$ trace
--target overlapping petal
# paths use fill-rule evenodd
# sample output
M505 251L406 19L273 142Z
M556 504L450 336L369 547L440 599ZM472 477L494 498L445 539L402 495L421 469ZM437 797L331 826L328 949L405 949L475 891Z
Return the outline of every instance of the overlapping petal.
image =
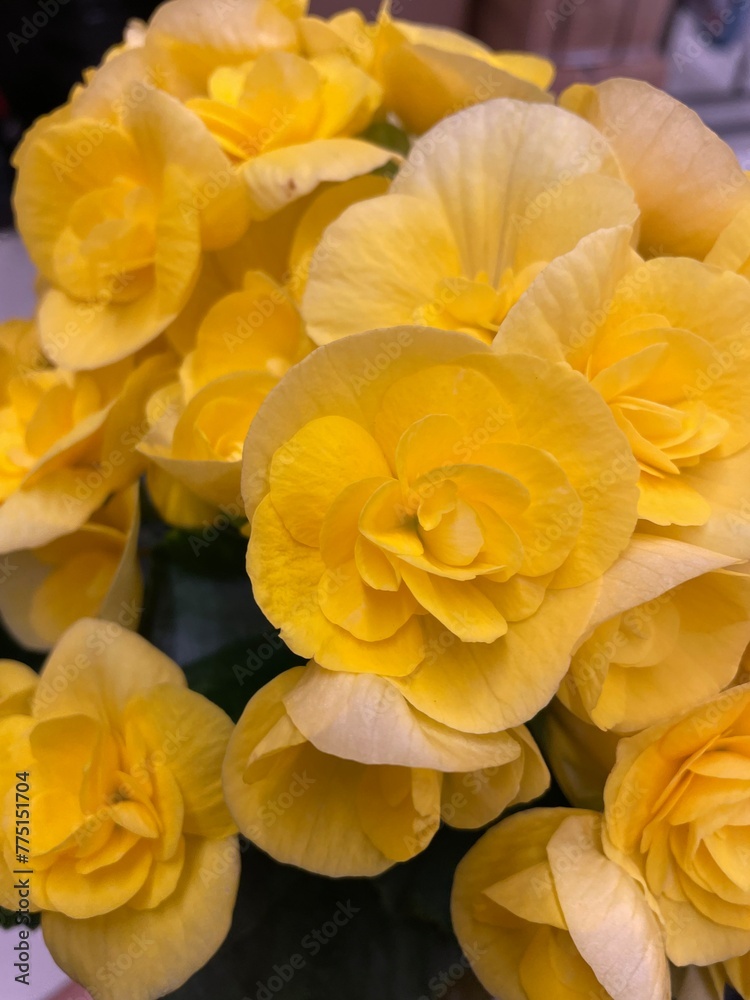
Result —
M489 991L517 1000L541 1000L552 992L568 1000L593 995L622 1000L647 996L665 1000L670 996L668 968L660 926L638 884L602 854L600 817L595 813L570 809L534 809L506 819L482 837L457 867L452 898L453 927L477 976Z
M530 734L523 728L477 736L455 731L414 710L392 684L378 676L329 672L314 663L282 673L250 700L230 742L223 773L227 803L242 832L277 859L328 875L374 875L426 848L443 818L452 826L477 827L500 814L509 805L538 797L547 787L549 775Z
M492 100L447 119L416 143L387 194L350 207L327 229L326 244L314 258L302 308L312 338L320 344L370 328L407 322L469 332L489 342L511 306L548 262L572 249L583 236L604 227L633 223L638 215L631 191L621 179L615 157L592 126L556 107L513 100Z
M224 803L219 772L233 724L219 708L187 688L183 672L174 663L120 623L85 618L68 629L44 665L27 714L7 715L1 722L6 765L2 777L2 862L0 893L6 902L5 869L15 863L16 771L29 773L27 788L32 830L29 836L28 865L33 871L30 904L41 912L45 942L58 965L90 991L115 1000L125 996L149 1000L178 987L214 954L228 932L239 876L239 854L234 825ZM0 665L1 687L20 695L24 684L17 665Z
M582 378L567 370L520 357L496 358L473 338L438 331L395 329L343 340L319 350L290 371L262 405L250 430L243 460L243 494L252 528L247 562L257 601L294 650L327 668L397 677L405 695L419 710L446 725L469 732L485 733L524 723L552 697L593 606L596 581L626 546L634 525L633 463L605 407ZM585 446L580 435L582 414L587 412Z

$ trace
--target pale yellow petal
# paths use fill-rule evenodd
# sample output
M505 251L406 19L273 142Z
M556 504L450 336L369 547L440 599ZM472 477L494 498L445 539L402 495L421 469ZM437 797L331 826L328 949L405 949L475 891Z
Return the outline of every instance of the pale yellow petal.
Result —
M456 241L464 273L472 278L484 271L496 288L506 268L513 266L518 246L523 246L528 221L545 214L547 202L554 208L556 200L551 193L559 188L565 193L573 179L596 172L612 177L620 176L613 154L589 124L552 106L500 99L475 106L441 124L436 131L416 143L405 166L392 184L392 193L422 198L443 212ZM571 250L582 234L580 219L570 219ZM610 220L609 226L632 219Z
M370 426L388 387L406 375L418 371L428 363L437 365L454 361L469 353L489 352L489 348L470 336L421 328L401 327L345 338L314 352L290 370L280 384L267 398L254 420L246 442L243 464L242 492L249 520L268 488L268 471L273 454L308 422L316 418L333 414Z
M301 681L283 700L291 719L306 738L324 752L369 764L384 764L460 772L497 767L521 757L520 747L513 737L505 733L476 736L450 729L435 722L412 708L401 693L384 678L373 675L333 673L311 664Z
M636 882L602 854L599 816L589 814L567 818L548 842L547 851L557 894L570 933L576 946L612 1000L639 1000L647 996L656 1000L671 1000L668 965L659 921Z
M641 244L647 256L682 255L702 258L749 194L750 184L731 149L703 124L696 113L662 91L642 81L613 78L597 86L575 85L564 92L559 101L563 106L579 114L598 128L614 150L626 179L634 190L641 210Z
M409 132L421 134L456 112L490 98L506 97L530 102L551 103L552 98L533 82L513 73L513 67L496 60L494 64L465 53L417 43L397 45L386 53L382 63L385 92L384 103L403 123Z
M567 669L572 647L580 635L596 594L589 586L548 593L537 614L513 625L505 636L491 644L461 642L435 624L426 629L426 658L412 675L392 680L416 708L437 721L465 732L484 733L505 729L528 721L551 699Z
M243 166L242 172L249 189L253 218L261 220L266 218L313 191L324 182L340 182L369 173L395 158L396 154L361 140L352 138L316 139L303 145L287 146L252 159Z
M580 370L579 359L587 359L599 328L607 319L608 309L619 280L627 271L631 258L630 245L633 234L628 227L596 231L586 236L571 250L553 261L537 276L521 299L511 308L493 343L493 349L500 353L528 353L552 361L565 361Z
M230 719L220 708L201 695L182 687L162 683L129 702L126 715L138 729L153 755L162 754L165 758L164 767L168 768L178 785L184 805L183 829L186 834L215 839L227 836L236 831L224 804L220 780L220 768L233 727Z
M33 710L35 717L42 718L82 713L107 722L117 722L129 699L147 689L163 683L178 688L187 687L184 675L176 664L144 639L132 632L121 623L84 619L72 626L62 637L45 663L34 699ZM130 668L122 669L126 661Z
M176 890L155 908L143 910L125 907L98 917L76 920L57 913L46 913L43 923L45 942L55 961L66 973L102 1000L150 1000L175 990L208 962L228 934L238 885L240 860L237 838L221 840L188 838L184 865ZM118 975L106 970L115 962Z
M455 241L439 208L422 199L400 195L385 195L351 206L328 228L310 263L310 274L302 305L310 336L320 345L344 336L370 329L413 323L418 308L434 301L440 280L462 273Z

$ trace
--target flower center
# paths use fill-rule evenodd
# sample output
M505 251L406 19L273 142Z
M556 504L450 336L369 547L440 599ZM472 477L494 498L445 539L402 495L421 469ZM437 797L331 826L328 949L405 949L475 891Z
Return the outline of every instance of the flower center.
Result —
M443 278L438 282L433 299L415 311L414 320L416 324L466 332L486 343L491 343L506 315L545 265L540 261L516 271L508 267L502 275L497 287L493 286L488 275L481 271L474 280L461 276Z

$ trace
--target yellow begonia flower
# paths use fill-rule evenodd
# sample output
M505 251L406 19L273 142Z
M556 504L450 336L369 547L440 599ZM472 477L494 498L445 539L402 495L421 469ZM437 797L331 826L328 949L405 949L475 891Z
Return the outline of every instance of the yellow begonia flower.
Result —
M750 685L746 684L726 691L679 718L620 741L616 763L605 787L605 848L609 856L644 883L659 908L665 928L669 957L676 965L707 964L733 958L750 950L750 888L747 859L750 817Z
M327 181L340 181L372 171L395 158L393 153L354 137L367 127L381 104L382 87L347 54L327 53L309 58L301 53L296 19L305 12L302 4L275 4L265 0L236 0L208 10L202 0L175 0L160 7L142 34L141 47L116 57L111 63L125 77L147 76L155 85L180 98L206 125L233 163L242 164L253 215L257 219L268 217ZM98 71L112 76L117 70L107 64Z
M331 876L374 875L423 851L440 825L441 816L450 825L466 828L480 826L497 817L506 807L538 797L548 788L549 775L537 748L525 727L479 736L461 733L439 724L412 708L390 681L372 675L332 673L314 665L292 669L270 682L250 701L231 738L224 766L224 785L227 803L243 833L278 860Z
M215 249L235 242L247 226L249 206L243 183L207 129L184 105L150 85L126 104L116 121L86 114L86 101L73 99L64 121L42 119L28 134L17 159L18 173L14 199L17 225L31 257L50 287L42 293L38 314L42 350L61 368L92 369L125 358L153 340L183 308L199 273L202 249Z
M22 645L33 650L47 650L57 641L65 630L81 617L95 617L118 622L127 613L129 627L137 627L141 609L142 586L137 549L139 524L138 485L134 484L128 490L113 497L79 530L36 549L13 552L8 559L8 576L0 586L0 614L7 629Z
M629 441L641 469L639 515L660 526L672 525L692 528L679 534L691 542L742 557L750 556L750 532L740 532L730 518L743 504L750 448L750 342L748 338L750 284L741 277L687 258L658 258L643 262L629 248L630 231L622 227L585 236L575 249L550 264L511 311L493 343L498 353L528 353L557 362L564 361L583 374L604 398Z
M328 228L320 253L314 254L302 309L311 338L319 345L362 330L410 323L465 331L490 343L508 310L547 263L574 247L584 235L603 227L634 222L637 212L630 189L620 179L616 161L599 133L580 119L555 107L499 99L471 108L440 124L416 144L387 194L351 206Z
M476 975L491 994L509 1000L591 1000L670 1000L669 973L660 926L639 885L602 853L600 815L575 809L533 809L505 819L481 838L457 867L452 896L453 928Z
M631 588L635 600L639 581L648 581L653 587L639 602L610 618L606 594L600 594L596 615L572 659L570 669L557 694L564 704L584 721L603 729L630 733L665 720L713 696L733 681L750 638L750 577L725 570L737 560L679 542L643 536L634 540L627 552L603 579L603 589Z
M257 602L291 648L329 669L392 675L415 707L445 724L467 732L493 732L528 720L553 696L591 611L591 583L609 568L629 542L635 520L637 469L624 439L600 398L575 372L522 357L500 359L472 336L420 328L396 328L347 338L317 350L290 371L258 410L245 444L242 489L248 519L253 522L247 564Z
M228 932L239 876L239 853L235 827L223 801L219 771L233 724L219 708L188 689L181 669L147 642L115 623L83 619L66 632L44 665L28 716L12 716L0 721L4 752L1 785L3 809L0 885L3 905L18 907L7 872L15 868L15 773L27 773L31 818L29 869L31 909L41 910L44 939L57 965L101 1000L152 1000L176 989L214 954ZM126 966L117 959L129 954L137 941L138 957Z
M356 135L368 126L380 102L381 92L376 82L344 56L332 55L308 59L296 54L284 52L268 52L245 64L218 68L209 79L207 98L196 97L186 103L201 118L228 155L238 161L248 160L273 150L317 140Z
M137 363L132 358L95 371L74 373L53 368L40 356L11 350L3 354L4 335L0 326L0 373L5 375L0 396L0 437L3 443L0 470L0 553L5 554L23 549L36 549L80 529L111 494L125 488L139 476L146 462L134 449L149 427L144 416L146 402L159 385L174 377L174 358L168 353L150 355Z
M732 149L705 125L696 113L666 93L644 82L630 79L612 79L594 86L577 84L562 93L560 105L580 115L598 128L615 153L625 178L634 190L641 213L641 247L645 256L682 255L702 259L750 196L750 179L744 174Z
M156 502L166 517L176 523L187 526L202 509L193 498L215 506L230 506L241 516L240 484L242 449L251 422L262 401L288 369L308 352L312 346L305 336L300 317L287 292L261 272L247 272L241 289L221 297L207 312L198 330L194 348L181 364L181 383L161 390L151 402L154 424L138 449L187 492L179 503L176 496L165 496L166 483L156 481Z

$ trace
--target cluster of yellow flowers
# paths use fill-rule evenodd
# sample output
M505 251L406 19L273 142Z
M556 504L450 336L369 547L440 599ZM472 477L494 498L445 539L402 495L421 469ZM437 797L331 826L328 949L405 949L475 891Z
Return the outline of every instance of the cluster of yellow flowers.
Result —
M175 988L209 959L227 933L238 882L237 830L277 859L329 876L374 875L425 850L441 823L476 829L545 793L551 779L533 732L572 808L518 811L484 835L457 869L453 925L481 982L504 1000L669 1000L670 967L701 966L717 991L728 981L750 1000L750 664L743 662L750 631L750 181L727 146L667 94L632 80L569 88L554 102L551 65L536 56L494 52L456 33L348 11L324 22L294 0L170 0L127 35L61 108L35 124L17 150L17 225L40 275L36 316L0 327L0 424L5 440L0 481L0 545L12 584L0 587L2 620L24 646L52 652L39 678L19 663L0 663L0 739L9 760L0 777L3 810L0 903L14 909L18 775L29 773L34 908L56 961L100 1000L149 1000ZM292 651L310 662L279 675L252 697L237 725L186 685L178 667L138 636L138 481L144 474L152 502L167 523L188 528L229 517L249 535L247 569L257 604ZM138 934L152 942L146 961L126 961Z

